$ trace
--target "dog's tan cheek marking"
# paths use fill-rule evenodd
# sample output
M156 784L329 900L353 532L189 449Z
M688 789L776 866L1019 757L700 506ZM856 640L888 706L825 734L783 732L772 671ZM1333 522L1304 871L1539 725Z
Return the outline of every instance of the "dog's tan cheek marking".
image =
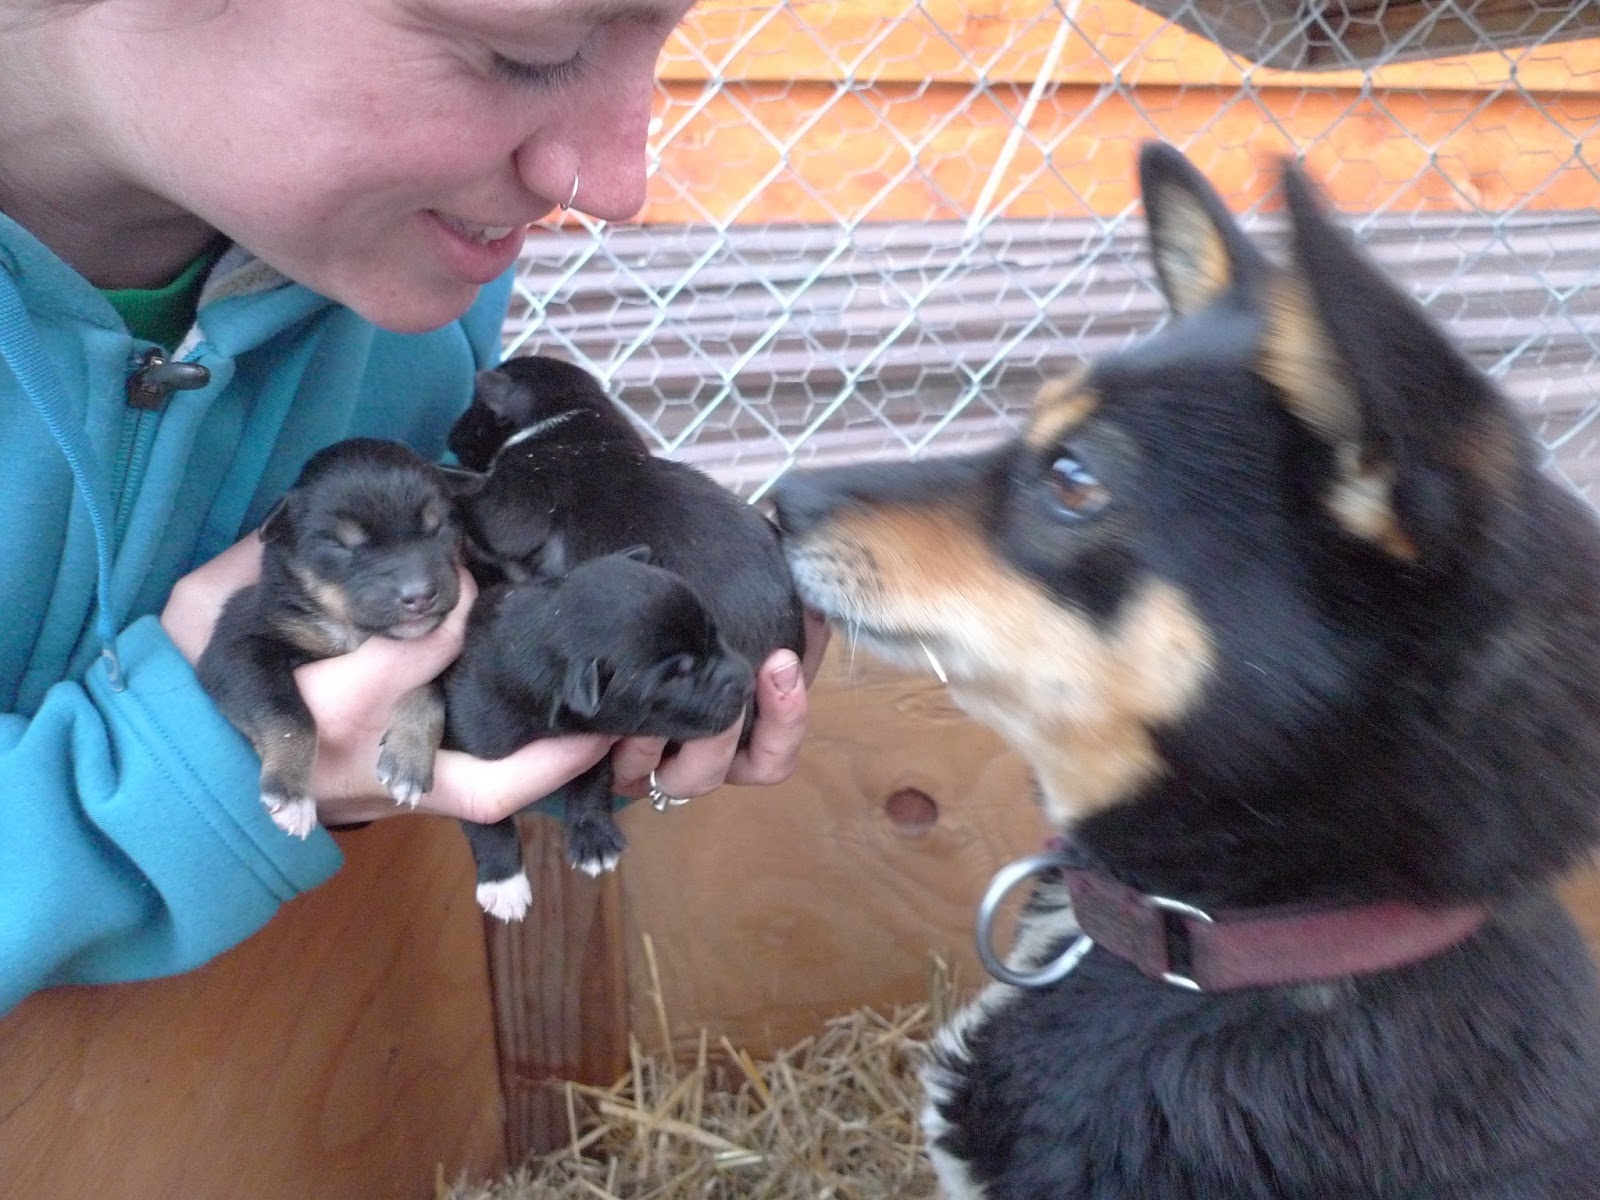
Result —
M1027 760L1041 783L1049 816L1061 826L1118 802L1164 769L1148 728L1179 716L1193 701L1215 661L1210 638L1178 588L1154 579L1133 594L1110 632L1103 632L1084 615L1065 608L993 554L973 520L951 504L920 509L892 508L847 512L813 545L814 563L831 552L849 560L850 577L830 576L841 613L888 633L931 641L949 677L953 697L974 716L996 728Z
M1081 369L1072 374L1050 380L1042 385L1034 400L1033 413L1024 438L1026 445L1042 452L1059 442L1071 431L1083 423L1099 406L1099 396L1084 385L1087 372Z
M1292 274L1281 274L1274 282L1267 301L1267 321L1258 365L1261 375L1280 390L1290 410L1333 448L1339 476L1325 500L1329 511L1344 528L1398 558L1415 561L1418 551L1393 509L1393 469L1391 463L1363 461L1362 443L1363 431L1358 402L1346 378L1344 369L1315 311L1314 303L1303 281Z
M1025 582L1019 583L1031 612L1005 624L1028 632L1010 646L994 648L998 669L983 679L962 682L952 689L973 714L991 722L1028 760L1039 782L1047 816L1060 827L1119 803L1166 769L1149 730L1182 714L1195 701L1216 660L1210 638L1180 591L1168 582L1151 580L1129 600L1120 619L1108 634L1101 635L1087 619L1053 605Z

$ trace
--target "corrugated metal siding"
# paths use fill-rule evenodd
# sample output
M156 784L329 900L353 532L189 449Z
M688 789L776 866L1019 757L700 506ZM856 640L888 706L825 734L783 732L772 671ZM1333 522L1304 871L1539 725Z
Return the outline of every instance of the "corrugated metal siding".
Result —
M1042 378L1138 339L1165 315L1144 248L1142 221L994 221L973 241L959 222L812 226L612 228L600 242L585 234L551 233L531 238L524 257L526 299L513 308L507 351L557 353L598 370L666 453L702 465L738 491L758 492L790 462L823 463L956 450L991 441L1015 423ZM1450 214L1375 215L1350 221L1368 250L1412 290L1524 409L1567 477L1599 500L1600 454L1592 424L1600 410L1600 213L1582 212L1488 218ZM1276 219L1250 223L1270 246L1281 231Z

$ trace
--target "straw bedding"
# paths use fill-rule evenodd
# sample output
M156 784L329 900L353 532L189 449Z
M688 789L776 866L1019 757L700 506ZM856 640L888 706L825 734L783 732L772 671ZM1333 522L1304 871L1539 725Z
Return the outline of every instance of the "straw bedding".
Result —
M867 1008L833 1019L819 1035L759 1063L724 1039L714 1042L703 1033L691 1062L645 1055L633 1041L630 1072L609 1089L565 1084L572 1140L568 1148L533 1160L503 1180L490 1184L438 1181L437 1200L810 1200L933 1200L938 1190L924 1155L918 1120L922 1100L916 1073L922 1045L949 1008L949 973L936 963L930 1001L885 1015ZM735 1087L713 1086L729 1072Z

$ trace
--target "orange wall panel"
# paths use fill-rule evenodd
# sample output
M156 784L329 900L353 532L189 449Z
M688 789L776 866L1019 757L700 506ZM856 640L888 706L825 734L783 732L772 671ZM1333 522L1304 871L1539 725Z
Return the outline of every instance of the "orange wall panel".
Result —
M1231 89L1146 87L1128 93L1062 86L1043 99L995 194L995 208L1008 217L1112 216L1130 210L1135 201L1133 163L1138 143L1154 136L1183 144L1233 203L1261 199L1277 157L1302 149L1338 207L1353 211L1588 207L1594 203L1595 179L1578 157L1582 142L1600 123L1600 96L1565 95L1536 107L1511 94L1489 97L1400 90L1363 96L1337 89L1273 90L1256 97ZM707 101L693 85L669 85L662 111L663 128L676 131L659 146L661 164L643 220L654 222L811 222L967 219L1003 153L1016 108L962 86L881 85L847 93L825 84L732 84Z

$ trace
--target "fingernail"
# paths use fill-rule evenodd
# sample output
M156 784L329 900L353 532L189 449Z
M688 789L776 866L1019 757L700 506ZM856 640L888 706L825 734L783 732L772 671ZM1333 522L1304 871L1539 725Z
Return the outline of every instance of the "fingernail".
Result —
M801 665L798 659L791 655L790 659L782 665L773 670L771 677L780 695L786 696L792 694L796 689L800 681L801 673Z

